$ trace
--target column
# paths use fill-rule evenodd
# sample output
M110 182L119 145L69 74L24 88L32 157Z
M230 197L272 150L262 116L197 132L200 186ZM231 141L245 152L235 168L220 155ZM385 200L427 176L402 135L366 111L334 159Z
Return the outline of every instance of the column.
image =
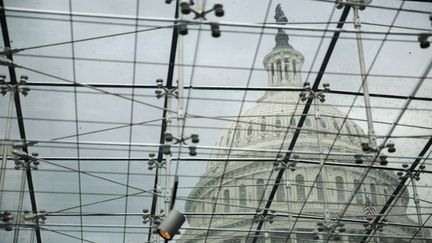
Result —
M297 63L299 62L295 62L295 68L294 66L295 70L296 78L296 83L298 83L302 81L301 76L301 68L299 64Z
M280 80L278 74L277 62L273 62L274 77L273 81L275 85L279 84Z
M294 76L293 61L292 59L289 63L288 68L288 80L291 82L293 82L295 77Z
M293 61L292 59L292 68L293 66L292 71L293 69L292 82L294 82L294 84L297 80L297 75L298 73L297 68L297 64L294 59Z
M271 85L273 85L273 76L272 71L271 64L268 64L266 67L267 74L268 78L268 83Z
M279 83L278 84L282 83L281 67L281 63L280 60L276 62L277 64L277 71L278 79Z
M286 69L285 66L286 68L286 64L284 59L282 59L281 62L281 68L282 80L285 80L283 81L287 80L285 69Z

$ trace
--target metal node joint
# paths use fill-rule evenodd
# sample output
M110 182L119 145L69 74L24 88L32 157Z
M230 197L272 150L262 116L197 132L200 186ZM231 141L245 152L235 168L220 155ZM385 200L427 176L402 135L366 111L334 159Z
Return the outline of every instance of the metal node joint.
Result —
M11 212L7 211L0 211L0 221L4 223L2 224L0 224L0 228L4 228L4 230L9 231L13 230L12 229L11 221L15 218L14 217Z
M333 235L333 239L336 240L341 240L340 232L341 233L347 232L346 231L345 227L344 229L344 224L340 222L336 224L336 221L325 221L323 222L319 222L317 223L317 227L314 231L313 237L316 240L320 239L320 235L324 236L325 235Z
M418 37L418 40L421 48L424 49L429 47L430 45L430 41L428 41L428 39L432 34L430 33L420 33ZM429 15L429 19L430 21L432 26L432 14Z
M383 226L386 224L388 220L385 218L380 221L382 222L374 223L372 219L367 222L366 222L362 225L365 227L365 231L369 232L373 231L377 231L377 230L381 232L383 231Z
M275 218L276 211L272 210L268 211L266 215L264 215L264 210L258 209L255 216L254 217L254 222L256 223L263 222L267 222L271 224L274 222L274 216Z
M17 53L23 50L24 49L18 49L16 48L12 49L9 47L3 47L5 48L0 48L0 55L3 56L4 56Z
M207 20L205 15L213 11L214 11L216 17L220 17L224 16L225 11L224 13L223 5L219 3L215 3L212 8L208 10L198 11L190 7L194 5L194 2L190 0L181 0L180 2L180 6L182 14L187 15L191 13L191 12L195 14L194 20L195 19L200 19Z
M365 9L367 5L371 3L372 0L336 0L336 7L337 9L341 9L345 7L346 6L354 7L358 7L358 9L363 10Z
M392 141L388 141L384 146L384 144L380 145L377 147L370 146L369 143L365 142L366 143L361 143L362 150L365 152L378 152L385 148L387 148L388 152L390 153L394 153L396 150L395 145Z
M178 98L178 94L177 89L176 87L169 89L163 85L163 81L162 79L158 79L157 78L156 83L158 90L155 91L156 96L158 99L165 96L169 97L173 96L172 97Z
M12 151L12 155L15 165L14 169L16 170L23 169L25 170L29 169L38 170L38 166L40 163L38 157L37 159L38 153L35 153L35 152L30 155L24 151L23 150L23 144L15 144L13 145L12 146L13 150Z
M186 141L190 139L192 143L196 144L197 143L199 142L199 136L197 133L193 133L189 136L185 136L178 138L173 136L172 132L170 131L165 131L164 136L165 141L169 143L171 143L169 144L164 144L162 148L163 149L163 153L167 155L171 154L171 145L170 144L179 144L187 145ZM196 156L197 154L196 150L196 146L188 146L190 156Z
M191 12L195 14L194 19L200 19L207 20L206 15L207 14L213 11L214 11L216 17L220 17L224 16L225 11L224 13L223 5L219 3L214 4L212 8L208 10L198 11L190 7L195 4L194 3L193 1L189 0L181 0L180 3L180 8L183 15L187 15L191 13ZM210 24L212 36L216 38L221 36L220 28L218 23L212 23ZM182 21L178 24L177 29L178 27L178 32L180 35L184 35L188 34L187 21Z
M415 171L410 171L408 167L410 166L406 163L401 166L404 168L404 171L398 171L397 174L399 176L399 180L401 180L407 178L416 179L414 180L419 181L421 173L423 173L426 167L424 164L423 164L419 166L419 170Z
M293 160L290 160L286 157L282 158L283 157L279 156L274 164L274 168L276 171L282 169L290 169L291 171L295 171L296 169L297 159L299 159L299 156L297 155L293 155Z
M316 91L312 90L309 82L305 82L303 85L304 89L299 95L300 99L304 102L309 99L318 99L321 103L325 102L325 95L324 93L329 91L330 90L329 85L328 83L323 84L323 90L319 91Z
M428 39L432 34L428 33L421 33L420 35L419 33L418 40L421 48L424 49L428 48L430 45L430 41L428 41Z
M368 153L377 153L379 154L379 158L380 164L384 166L388 164L388 159L387 161L388 156L383 153L382 152L383 149L387 148L387 153L392 153L396 152L395 144L391 141L389 141L385 144L382 144L376 147L370 145L369 143L365 142L361 143L361 147L363 152ZM367 155L357 154L355 156L354 154L355 163L359 164L363 163L363 157L367 157Z
M370 161L374 158L370 155L366 154L355 154L354 156L354 160L356 164L361 164L365 161L363 160ZM387 161L388 156L383 153L378 156L380 165L385 166L388 164L388 159Z
M165 215L164 210L160 210L160 213L158 214L151 214L148 209L144 209L143 212L142 216L143 220L143 224L151 223L149 224L155 227L159 226L165 217Z
M45 210L41 210L37 213L34 213L27 211L24 212L24 216L23 217L25 221L29 221L35 224L44 224L46 220L48 215L46 211Z
M23 75L23 76L20 77L20 79L19 83L15 84L13 84L6 82L6 76L4 75L0 75L0 92L3 96L8 92L18 92L25 96L27 96L29 91L30 91L30 88L25 86L28 80L28 77Z
M155 159L155 154L153 153L151 153L149 154L148 169L151 170L155 168L161 169L162 168L166 168L166 162L164 161L158 162L156 158Z
M171 194L170 190L166 190L165 195L164 202L166 203L170 203L171 201Z

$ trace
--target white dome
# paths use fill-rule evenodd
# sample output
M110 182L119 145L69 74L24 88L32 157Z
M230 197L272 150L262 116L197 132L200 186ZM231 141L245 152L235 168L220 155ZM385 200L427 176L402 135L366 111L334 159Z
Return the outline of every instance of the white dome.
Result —
M256 105L244 113L237 122L232 122L215 145L220 148L211 155L215 160L210 162L206 171L188 197L186 208L187 212L233 212L242 212L255 213L258 208L263 208L273 186L275 175L275 163L278 157L285 155L304 108L304 104L299 102L299 92L267 91L258 101ZM272 202L271 209L288 214L297 214L302 208L302 214L323 217L323 194L327 199L328 209L332 218L336 216L345 204L365 169L345 166L326 166L326 170L322 172L321 179L317 180L320 169L320 163L302 163L298 162L294 170L285 170L284 177ZM319 119L315 116L314 105L309 111L293 150L291 158L298 155L300 160L319 161L318 132L320 133L321 153L325 154L332 150L326 161L334 163L354 163L354 154L361 153L361 141L367 142L367 137L360 127L351 120L345 119L346 115L334 107L324 103L319 105ZM268 73L268 85L275 87L301 87L300 70L304 60L303 56L288 44L288 38L284 32L278 31L279 44L264 58L264 65ZM366 201L370 198L373 203L383 205L387 200L387 196L399 182L394 173L380 170L372 170L361 186L346 214L361 220ZM212 227L229 227L249 229L253 223L253 218L249 215L232 217L213 216ZM211 232L212 236L232 240L232 242L245 242L242 233L231 232L228 236L223 232ZM190 226L198 227L210 224L210 218L188 216ZM316 228L317 220L313 221L301 220L295 228L311 232ZM290 219L284 218L275 221L269 228L276 230L287 230ZM181 238L189 242L201 242L204 233L200 234L187 233ZM407 200L403 199L398 202L392 213L401 214L406 212ZM357 224L347 224L347 231L354 233L362 233ZM388 231L398 233L405 232L397 227L388 227ZM346 238L344 242L358 242L358 239ZM309 190L310 195L306 204L303 204ZM409 217L401 217L401 221L409 221ZM404 190L404 196L408 199L408 190ZM316 180L315 188L310 188ZM223 240L211 242L228 242Z

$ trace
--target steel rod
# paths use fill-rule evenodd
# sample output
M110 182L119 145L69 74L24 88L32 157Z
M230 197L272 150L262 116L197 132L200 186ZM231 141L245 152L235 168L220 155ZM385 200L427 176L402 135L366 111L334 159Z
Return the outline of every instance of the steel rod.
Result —
M95 17L104 18L132 20L149 21L162 22L175 23L181 21L177 18L167 18L126 16L124 15L95 14L90 13L76 12L72 12L49 10L40 10L34 9L16 8L9 7L5 10L10 11L16 11L32 13L38 13L60 15L78 17ZM315 32L318 31L322 32L339 33L355 33L358 31L350 29L328 28L304 27L290 26L289 24L284 26L279 25L276 23L252 23L238 22L220 21L219 25L223 26L227 26L244 28L275 29L275 30L280 29L286 30ZM394 32L376 31L370 30L368 31L362 31L362 33L374 35L393 35L410 36L417 37L419 33L401 32ZM193 25L204 24L209 25L214 23L210 21L194 20L183 20L183 22ZM430 12L424 11L425 14L430 14Z
M24 143L23 150L24 152L28 152L26 141L26 136L21 105L20 97L17 90L15 90L15 95L14 100L17 118L19 133L21 139ZM7 20L5 10L5 5L3 0L0 0L0 22L2 34L3 44L4 42L4 48L11 48L11 41L9 35ZM29 195L32 212L35 213L37 212L37 207L36 198L34 192L34 188L31 170L26 170L27 183L29 191ZM17 77L14 64L13 65L8 66L10 81L11 85L18 85ZM37 243L42 243L42 241L39 227L38 226L39 223L37 221L35 229L34 227ZM13 63L13 57L11 52L5 54L6 58Z
M376 149L377 144L376 140L372 114L371 107L369 91L366 71L364 54L362 38L361 33L361 27L359 15L359 6L353 6L353 20L356 31L357 30L356 34L356 38L358 53L362 83L364 101L367 120L369 145Z
M320 117L320 113L318 103L318 97L315 95L320 93L314 93L313 96L314 109L315 123L315 127L317 131L317 134L316 132L318 147L320 167L323 168L318 172L316 180L321 183L322 188L317 187L317 198L320 195L319 190L322 190L323 194L323 198L324 224L327 225L331 222L330 221L331 215L328 207L327 188L327 182L323 179L328 177L325 165L325 161L322 154L322 135L319 131L320 129L319 125L321 120Z
M188 85L190 86L184 86L183 85L184 89L207 90L218 90L239 91L237 90L246 91L288 91L299 92L304 91L304 88L294 87L271 87L251 86L247 87L241 86L229 86L193 85L194 86ZM127 84L120 84L98 83L85 83L88 85L94 87L103 88L107 88L148 89L155 89L158 88L154 85L137 84L133 85ZM81 86L78 84L67 83L53 82L30 82L25 85L32 86L45 86L62 87L66 87ZM376 93L369 93L370 97L384 98L395 99L406 99L410 96L392 94ZM329 90L328 93L331 94L338 94L356 96L364 96L364 93L360 92L341 90ZM428 97L412 97L413 100L432 101L432 98ZM174 88L178 88L178 86L173 86ZM318 91L322 91L321 89L317 89Z
M411 182L413 191L413 199L415 204L417 215L418 222L420 231L419 232L421 238L422 238L421 242L424 243L426 243L424 231L422 227L423 227L423 220L421 212L420 201L420 199L417 190L416 180L415 178L411 178Z
M22 172L21 179L19 196L18 200L18 204L17 209L18 207L17 214L15 220L15 221L17 225L15 226L14 233L13 243L19 243L20 224L19 223L21 219L21 215L23 211L24 197L26 181L26 170L31 168L24 168L26 167L22 168Z
M2 152L3 156L0 167L0 209L2 209L2 203L4 186L6 173L7 163L8 153L8 149L12 147L10 143L8 143L11 133L11 128L12 120L11 118L14 105L15 93L14 89L10 91L10 96L8 106L7 117L5 127L5 136L3 141L3 145Z
M122 228L125 226L123 225L119 225L97 224L86 224L82 227L89 228L103 228L107 229ZM249 229L241 228L210 228L211 231L226 232L245 232L245 233L249 232ZM73 228L77 228L81 226L78 224L62 224L56 223L50 224L46 223L43 227L56 227ZM126 225L130 229L153 229L152 227L143 225ZM411 237L409 236L384 235L379 237L385 238L406 239L411 239ZM207 227L182 227L183 230L189 230L204 231L208 229ZM270 233L289 233L285 230L272 230L270 229L265 231L261 230L258 232L263 233L267 232ZM310 231L306 231L296 230L292 233L310 234L314 233ZM344 233L339 235L354 236L363 236L363 234L349 233ZM22 226L29 227L35 227L31 224L22 224ZM252 232L256 232L253 229ZM431 237L426 239L432 239Z

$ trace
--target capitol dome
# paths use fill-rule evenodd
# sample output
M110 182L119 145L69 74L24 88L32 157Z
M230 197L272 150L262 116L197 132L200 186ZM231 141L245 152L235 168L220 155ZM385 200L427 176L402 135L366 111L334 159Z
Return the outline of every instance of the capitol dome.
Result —
M212 242L252 242L254 233L247 234L250 229L255 229L258 221L251 217L264 208L272 189L278 163L286 152L305 105L299 98L300 88L304 86L300 73L305 58L289 44L289 36L280 28L275 38L276 44L272 51L266 55L263 62L268 75L268 86L276 88L267 92L258 100L256 105L245 112L237 121L230 124L218 141L207 170L189 196L186 205L186 212L214 212L213 218L188 216L188 222L191 227L211 226L215 228L230 228L232 231L211 230L198 234L188 230L181 238L187 242L203 242L203 237L207 237ZM297 239L297 242L312 242L316 235L317 223L336 218L345 205L365 169L355 167L354 158L354 154L363 154L360 144L367 141L367 135L353 120L345 119L346 115L335 107L324 103L318 105L318 112L316 116L312 106L305 120L291 157L296 166L288 167L274 197L270 209L276 214L272 223L266 222L264 228L267 234L261 234L256 242L285 242L292 225L296 221L290 239ZM393 189L399 182L396 175L386 170L373 169L366 178L345 215L351 218L353 222L346 222L343 230L351 234L332 238L329 242L358 242L364 229L361 223L364 219L365 204L384 205ZM398 201L392 213L405 215L408 201L403 199ZM386 231L399 235L408 234L408 229L395 226L387 226ZM329 165L324 166L325 170L320 170L320 154ZM282 87L299 88L299 91L278 91ZM413 223L408 217L400 217L400 222ZM404 190L404 197L408 198L408 190ZM395 242L382 239L382 242ZM332 155L325 156L330 150ZM303 217L297 217L300 211ZM309 190L315 180L313 189ZM231 159L238 158L238 162Z

